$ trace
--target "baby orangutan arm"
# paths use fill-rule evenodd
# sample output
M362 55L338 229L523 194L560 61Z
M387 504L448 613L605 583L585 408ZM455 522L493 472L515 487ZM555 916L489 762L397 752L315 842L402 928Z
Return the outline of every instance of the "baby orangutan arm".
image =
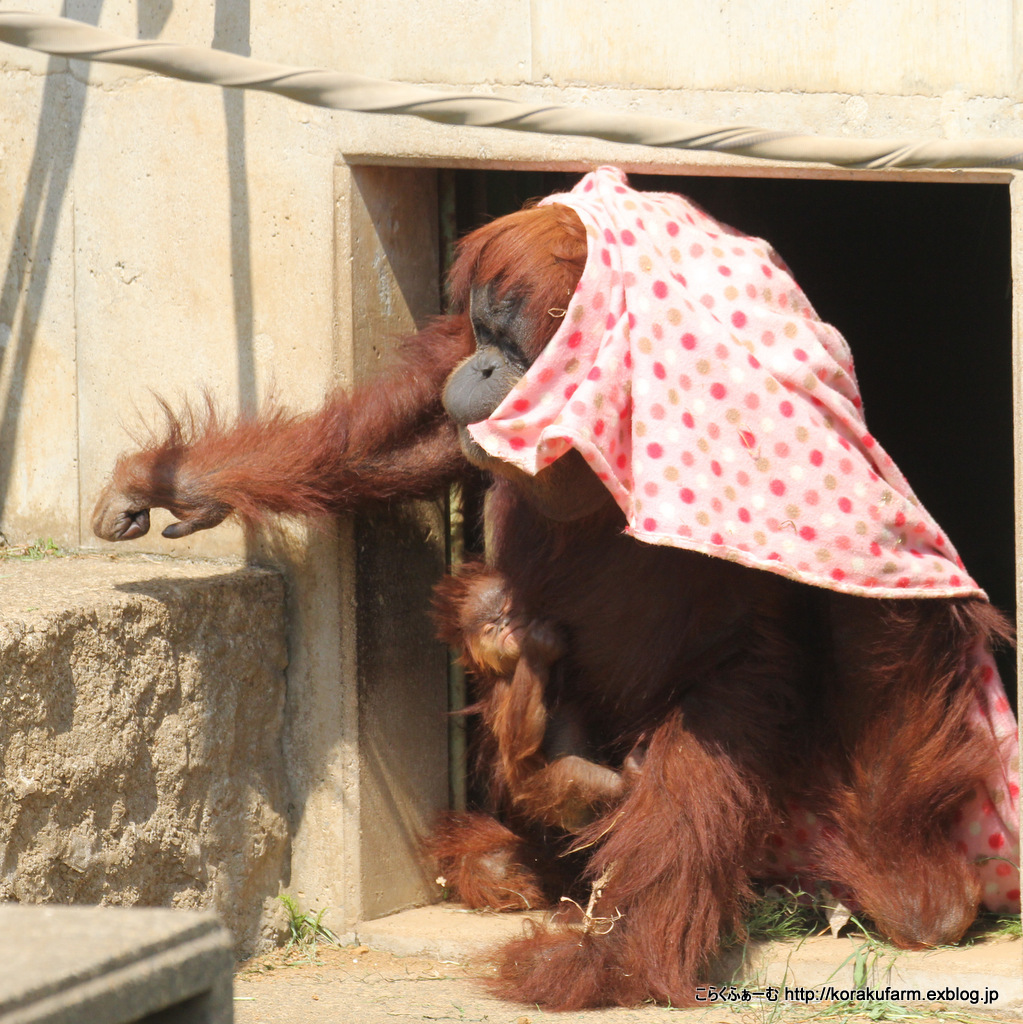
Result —
M435 608L442 638L462 651L465 662L478 678L482 696L476 706L490 734L496 795L510 804L509 809L534 821L572 831L580 829L625 793L625 782L619 772L581 756L588 747L579 709L559 704L548 707L547 694L552 668L564 656L565 643L552 624L538 619L527 621L514 614L503 576L479 564L464 567L460 574L442 581L435 595Z

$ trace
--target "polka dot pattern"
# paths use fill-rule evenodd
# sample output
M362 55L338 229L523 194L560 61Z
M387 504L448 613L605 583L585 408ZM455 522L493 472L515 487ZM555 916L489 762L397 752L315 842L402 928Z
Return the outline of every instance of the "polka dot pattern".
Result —
M872 597L985 596L883 448L866 427L849 347L837 330L820 319L771 245L717 222L680 195L634 192L614 167L588 174L572 192L543 200L572 207L586 226L589 253L581 281L550 344L490 418L468 429L484 450L533 475L574 447L603 481L626 516L628 532L641 542L682 547L837 591ZM1018 873L999 871L1015 852L1015 799L1003 778L985 797L996 811L985 818L981 804L968 813L980 831L962 839L972 857L984 857L984 885L999 885L984 898L1011 904L1007 894L1018 887ZM985 690L989 705L977 726L1005 732L998 706L1004 695L996 672Z
M602 478L627 516L630 532L640 541L685 547L836 590L873 597L982 595L894 463L865 426L849 348L837 330L821 321L770 244L718 223L681 196L632 191L620 171L601 167L571 193L544 200L571 206L585 224L590 245L585 271L561 327L541 357L490 419L469 429L485 450L533 474L575 446ZM667 487L672 472L683 486ZM654 502L647 482L658 485Z

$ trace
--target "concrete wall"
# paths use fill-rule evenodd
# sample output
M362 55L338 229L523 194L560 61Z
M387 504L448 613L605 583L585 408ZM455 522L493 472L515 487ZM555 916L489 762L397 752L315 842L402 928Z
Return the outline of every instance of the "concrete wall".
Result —
M70 546L99 547L87 530L92 503L131 426L153 419L153 389L174 399L207 386L228 409L256 406L272 387L287 404L309 408L329 385L353 381L371 369L394 335L438 308L435 166L584 169L601 162L672 173L857 177L820 168L784 168L732 159L318 110L264 95L223 92L122 69L49 58L0 45L0 527L12 542L50 536ZM576 0L487 0L252 3L247 0L69 0L64 4L24 0L22 8L73 17L133 36L214 46L285 63L326 66L414 82L449 84L521 98L840 135L964 137L1023 134L1017 18L1023 3L872 0L834 6L808 0L713 5L687 0L595 4ZM284 569L289 586L289 665L285 744L292 798L292 888L310 904L335 908L334 928L429 897L430 886L417 869L410 837L445 800L444 654L429 644L422 590L442 566L438 508L422 506L396 525L348 521L316 533L297 526L270 537L248 537L232 525L173 544L159 539L160 520L135 550L270 560ZM419 551L413 586L395 584L393 567L414 548ZM1011 175L977 173L956 179L1008 181Z

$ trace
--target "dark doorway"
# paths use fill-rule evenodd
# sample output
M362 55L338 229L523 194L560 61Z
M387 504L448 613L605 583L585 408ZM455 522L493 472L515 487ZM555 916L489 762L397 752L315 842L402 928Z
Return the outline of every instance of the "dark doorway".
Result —
M684 193L731 226L769 240L787 262L819 315L842 331L853 350L869 428L902 469L922 502L952 539L967 567L1000 609L1015 617L1015 575L1012 416L1010 213L1008 186L896 181L882 182L632 174L629 181L638 189ZM448 171L449 223L458 234L542 196L571 188L580 175L542 172ZM998 659L1011 700L1015 691L1015 657L1008 651Z

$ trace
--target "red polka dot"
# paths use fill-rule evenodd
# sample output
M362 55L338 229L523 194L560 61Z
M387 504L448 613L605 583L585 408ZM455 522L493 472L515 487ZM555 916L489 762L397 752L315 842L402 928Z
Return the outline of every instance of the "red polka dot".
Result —
M770 489L773 494L777 496L781 496L784 495L786 488L784 482L779 479L773 479L770 483Z
M747 357L749 363L751 367L755 369L759 369L761 364L751 353Z
M850 513L852 510L852 501L846 497L841 497L838 501L838 506L843 513Z
M868 433L863 435L861 439L861 443L867 448L873 447L876 442L874 438Z
M680 230L679 226L676 222L672 221L667 224L666 229L668 234L673 237L677 236Z
M613 329L617 321L616 316L612 313L608 312L605 323L606 329L609 330Z
M601 259L605 266L611 266L611 256L609 250L604 247L601 251Z
M738 310L732 313L731 320L732 324L737 328L741 328L745 326L747 322L747 315L743 312Z
M749 523L751 520L751 514L745 507L741 507L738 511L738 517L741 522L745 523Z
M598 420L594 426L594 433L596 436L600 436L604 433L605 427L605 422L602 420Z
M605 241L610 244L615 244L615 237L613 233L610 229L604 229L604 235Z
M647 445L647 452L650 457L656 459L661 458L664 452L663 448L660 444L655 442Z
M775 453L781 458L785 458L789 455L790 451L788 444L784 442L777 442L774 447Z
M600 379L602 374L600 368L595 366L590 369L587 375L587 379L595 381Z
M623 362L626 369L631 369L632 365L632 357L630 352L626 352L623 359Z
M954 575L949 578L949 585L958 587L961 583L961 579L958 575Z
M662 363L655 362L653 368L654 375L658 378L662 380L666 378L666 370Z
M722 476L722 468L719 462L712 460L710 464L710 467L715 476Z
M1014 902L1018 902L1020 899L1020 891L1018 888L1008 890L1005 895L1007 900Z
M821 466L824 460L823 453L820 451L815 449L810 452L810 461L812 465L817 467Z
M846 574L841 568L833 568L830 573L831 577L837 581L840 581L844 579Z
M667 298L668 290L666 283L661 280L656 280L653 285L653 294L659 299Z
M525 398L519 398L514 401L513 405L514 411L523 412L529 409L531 404L529 400Z
M695 498L694 492L688 488L684 488L679 491L679 498L685 503L690 504L694 502Z
M782 401L779 406L779 410L784 417L791 417L794 413L794 406L788 401Z
M696 337L691 333L687 333L682 336L681 341L682 344L685 349L690 350L694 349L696 345Z
M628 463L627 457L623 454L619 454L616 459L616 466L620 469L625 469Z
M583 335L581 331L575 331L567 339L566 343L569 348L576 348L582 343Z
M682 416L682 421L684 425L688 428L692 429L694 426L694 420L692 416L689 412L685 412Z
M566 400L571 399L577 389L578 385L574 383L567 385L564 391L564 396Z
M798 348L793 351L794 358L802 362L808 361L808 355L803 349Z
M761 265L761 269L763 274L768 278L772 278L772 271L770 267L766 265Z
M739 431L739 439L741 444L748 450L752 450L756 445L756 439L754 434L749 429Z
M723 384L716 382L710 387L710 393L713 398L720 400L726 397L727 391Z
M996 865L995 874L1001 877L1005 877L1011 874L1012 868L1008 863L1000 862Z
M657 529L657 521L651 518L646 518L643 522L644 530L651 532Z
M514 436L510 440L510 444L513 449L520 450L525 447L526 442L522 437Z
M988 838L988 844L990 848L996 850L1002 848L1005 842L1005 836L1001 833L993 833Z
M716 532L711 535L710 540L712 544L717 545L724 545L724 540L721 534Z
M731 276L732 272L731 268L724 265L718 266L718 271L721 275L726 277Z
M804 526L798 531L801 538L807 541L811 541L815 539L816 535L815 529L809 526Z
M876 542L872 542L869 549L872 556L877 557L881 557L881 550L880 545Z
M634 245L636 240L634 235L630 230L626 229L620 233L621 242L625 245L629 246Z

